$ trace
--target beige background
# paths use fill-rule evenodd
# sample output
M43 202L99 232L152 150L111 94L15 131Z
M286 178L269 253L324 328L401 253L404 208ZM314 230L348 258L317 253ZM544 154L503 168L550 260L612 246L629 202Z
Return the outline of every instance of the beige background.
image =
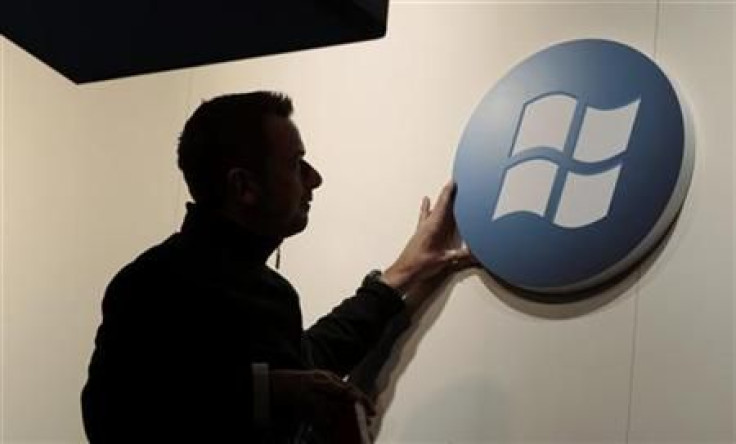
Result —
M309 231L284 243L282 270L302 293L305 322L310 323L351 292L368 269L389 265L411 231L422 194L434 195L450 174L456 145L472 111L484 93L518 61L557 41L590 37L614 39L633 46L657 60L678 84L693 114L697 155L693 182L681 216L669 240L657 256L612 291L579 305L551 308L522 301L475 272L459 277L441 294L408 337L397 366L386 373L390 385L379 401L385 410L378 441L386 443L728 443L734 440L734 226L736 202L734 144L735 5L724 2L568 2L396 1L391 5L388 36L381 40L81 86L75 86L8 41L0 40L2 55L0 99L0 246L2 361L1 442L83 442L78 400L97 324L101 294L114 272L146 247L162 239L178 227L188 195L175 168L175 141L186 117L200 101L221 93L262 88L284 90L296 100L296 115L310 158L326 179L316 194Z

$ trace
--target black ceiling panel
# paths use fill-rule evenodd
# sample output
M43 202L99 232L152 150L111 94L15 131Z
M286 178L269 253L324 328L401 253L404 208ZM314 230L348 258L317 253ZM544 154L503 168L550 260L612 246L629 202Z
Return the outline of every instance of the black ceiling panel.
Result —
M82 83L298 50L378 38L385 35L388 0L217 0L201 1L145 0L109 1L77 0L0 0L0 24L3 35L75 82Z

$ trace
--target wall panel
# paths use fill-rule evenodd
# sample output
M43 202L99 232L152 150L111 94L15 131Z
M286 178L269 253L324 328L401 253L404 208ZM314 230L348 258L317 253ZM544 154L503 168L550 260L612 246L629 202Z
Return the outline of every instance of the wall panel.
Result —
M6 41L4 37L0 35L0 443L4 434L5 404L3 400L5 373L4 355L5 351L5 342L4 340L5 330L3 321L4 317L5 296L4 271L4 237L3 233L4 227L3 219L2 215L4 210L4 193L2 189L3 179L5 175L4 164L5 142L5 78L6 64L5 59Z
M732 319L734 291L732 276L734 272L733 251L734 222L733 211L733 63L722 63L734 59L732 5L664 4L660 16L657 59L679 83L682 95L692 112L696 153L695 170L689 196L668 244L641 281L632 408L631 442L662 442L719 443L731 442L734 413L730 388L733 381Z
M84 381L96 325L99 321L101 293L114 272L148 245L165 237L175 225L174 208L179 187L174 165L174 144L184 105L187 78L178 73L77 87L10 43L6 53L5 140L5 172L3 177L4 225L3 249L5 264L3 325L4 369L4 442L78 442L82 440L79 392Z

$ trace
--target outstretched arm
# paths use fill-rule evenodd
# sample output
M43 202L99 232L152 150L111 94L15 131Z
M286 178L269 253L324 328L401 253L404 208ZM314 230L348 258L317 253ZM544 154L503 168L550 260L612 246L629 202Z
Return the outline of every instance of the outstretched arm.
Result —
M455 187L453 183L449 183L442 190L433 209L427 196L422 200L417 228L396 260L376 279L366 279L354 297L345 300L328 315L319 320L306 334L307 349L317 368L324 368L342 375L350 371L380 339L389 321L400 313L406 318L407 313L403 309L408 303L410 312L437 286L451 273L475 264L475 260L466 248L457 248L457 233L452 209ZM403 301L402 296L409 292L422 296Z
M300 392L306 408L318 416L324 416L324 408L318 409L315 405L328 406L328 411L345 410L356 401L370 406L365 396L348 384L342 382L339 378L353 369L378 341L390 322L402 322L407 325L409 321L402 296L407 293L427 294L453 272L475 265L476 261L467 249L456 247L457 235L455 223L452 213L455 185L449 182L442 190L433 209L427 196L422 200L417 228L396 260L376 279L366 279L353 297L346 299L328 315L322 318L305 333L305 351L316 368L334 372L336 377L318 370L293 372L273 375L271 380L272 388L276 398L293 403L292 391ZM285 404L277 400L276 404Z

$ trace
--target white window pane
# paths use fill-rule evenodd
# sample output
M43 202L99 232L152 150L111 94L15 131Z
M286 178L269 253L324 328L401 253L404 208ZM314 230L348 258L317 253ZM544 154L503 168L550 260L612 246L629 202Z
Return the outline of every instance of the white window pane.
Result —
M574 158L583 162L597 162L608 159L626 150L638 110L640 100L636 100L628 105L610 110L601 110L590 107L586 107L582 125L574 153Z
M498 201L493 216L494 220L506 214L524 211L535 213L543 218L545 212L558 166L548 161L542 160L530 160L519 164L507 170Z
M565 142L571 125L577 101L567 95L555 94L538 99L528 104L524 109L518 134L514 143L512 155L527 149L545 147L556 149L563 152Z
M591 224L605 217L608 213L621 167L620 165L602 173L594 175L580 175L569 172L566 178L557 212L554 221L556 225L569 228L577 228Z

